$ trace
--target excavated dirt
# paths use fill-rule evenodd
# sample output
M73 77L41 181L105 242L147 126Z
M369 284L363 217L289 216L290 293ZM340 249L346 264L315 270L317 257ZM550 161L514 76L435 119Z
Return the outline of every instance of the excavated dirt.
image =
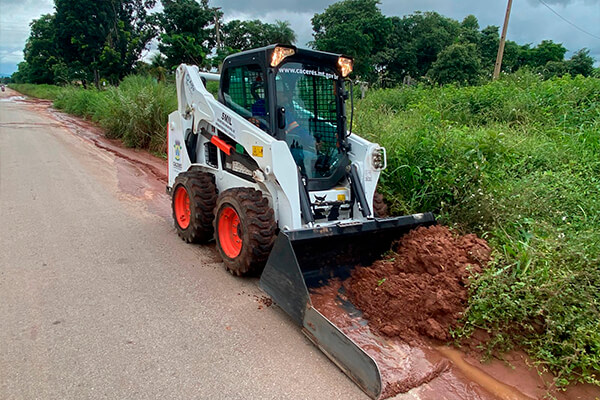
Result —
M442 226L420 227L410 232L392 247L394 251L386 260L376 261L372 266L354 269L350 278L344 284L349 298L356 307L363 311L363 316L374 330L388 337L398 337L410 342L422 336L444 341L449 339L449 328L453 327L462 316L467 304L469 277L481 270L490 259L490 248L485 241L471 234L464 236L456 236L447 228Z

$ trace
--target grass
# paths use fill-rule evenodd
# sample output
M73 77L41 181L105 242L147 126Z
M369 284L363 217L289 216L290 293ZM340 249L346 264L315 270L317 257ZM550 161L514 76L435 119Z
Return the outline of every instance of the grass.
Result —
M9 84L9 87L19 92L28 96L45 99L54 100L58 94L61 90L61 87L53 85L49 85L27 84Z
M442 222L462 231L475 232L486 238L494 249L494 262L473 284L470 303L462 327L453 332L457 339L466 337L476 328L487 330L495 338L489 345L491 350L502 350L517 346L525 348L543 368L555 373L558 387L574 381L598 383L600 367L600 78L567 77L544 81L532 73L518 73L486 85L473 87L411 88L373 91L356 104L355 132L388 148L388 168L383 175L380 185L393 213L402 214L426 211L436 211ZM56 108L96 121L106 129L109 136L122 139L126 145L147 148L156 153L164 153L167 114L177 107L174 86L155 82L149 78L132 76L125 79L119 87L102 91L27 85L11 87L30 95L54 99ZM209 90L216 94L217 82L208 82Z
M382 189L394 212L399 214L426 211L436 211L442 222L464 231L476 232L487 238L494 250L495 262L476 280L463 328L453 332L458 339L467 336L476 328L485 329L496 338L489 346L499 350L518 345L528 350L543 368L554 371L559 386L575 381L598 383L600 368L600 80L596 78L568 77L543 81L537 75L522 73L483 86L376 90L357 105L355 130L388 148L388 166L381 180Z

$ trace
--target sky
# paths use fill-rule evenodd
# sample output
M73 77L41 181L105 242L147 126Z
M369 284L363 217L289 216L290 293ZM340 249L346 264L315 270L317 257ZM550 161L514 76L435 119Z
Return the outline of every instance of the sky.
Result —
M584 47L590 49L590 54L596 61L595 66L600 65L600 0L513 0L507 38L521 44L532 43L534 46L546 38L562 44L569 50L567 56ZM289 21L297 36L297 45L303 47L312 39L311 19L315 13L321 13L335 1L331 0L249 0L210 0L210 6L221 7L226 21L234 19L258 19L264 22L273 22L277 20ZM0 0L0 74L5 75L10 74L16 70L18 62L23 60L23 49L29 33L29 23L44 14L54 12L53 0ZM490 25L502 26L508 0L381 0L380 8L385 16L403 16L419 11L434 11L459 21L469 14L476 15L481 28ZM569 23L562 19L545 6L543 1ZM156 50L151 49L146 52L146 56Z

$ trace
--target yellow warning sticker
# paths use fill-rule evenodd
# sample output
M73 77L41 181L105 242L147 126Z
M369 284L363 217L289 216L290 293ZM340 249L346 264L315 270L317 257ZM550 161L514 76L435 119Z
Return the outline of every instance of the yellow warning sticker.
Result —
M343 194L338 194L337 196L337 200L339 201L343 201L342 202L346 200L346 196Z
M252 155L256 157L263 157L263 146L252 146Z

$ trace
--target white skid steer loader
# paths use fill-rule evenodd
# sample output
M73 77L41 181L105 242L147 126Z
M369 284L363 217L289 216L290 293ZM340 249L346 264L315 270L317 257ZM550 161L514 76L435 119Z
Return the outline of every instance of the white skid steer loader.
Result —
M350 97L344 82L352 70L353 60L340 55L279 45L273 45L232 55L225 59L220 75L201 73L196 66L180 65L175 73L179 108L168 116L168 192L172 197L173 216L178 233L186 242L205 243L214 238L226 268L235 275L260 274L260 287L303 328L305 334L372 398L380 397L382 384L378 367L373 359L312 306L308 289L325 284L333 277L345 278L356 265L368 265L389 248L392 240L417 226L434 224L434 216L429 213L382 219L382 202L375 190L381 172L386 166L385 149L348 131L345 102ZM208 92L205 86L206 80L220 80L218 99Z

